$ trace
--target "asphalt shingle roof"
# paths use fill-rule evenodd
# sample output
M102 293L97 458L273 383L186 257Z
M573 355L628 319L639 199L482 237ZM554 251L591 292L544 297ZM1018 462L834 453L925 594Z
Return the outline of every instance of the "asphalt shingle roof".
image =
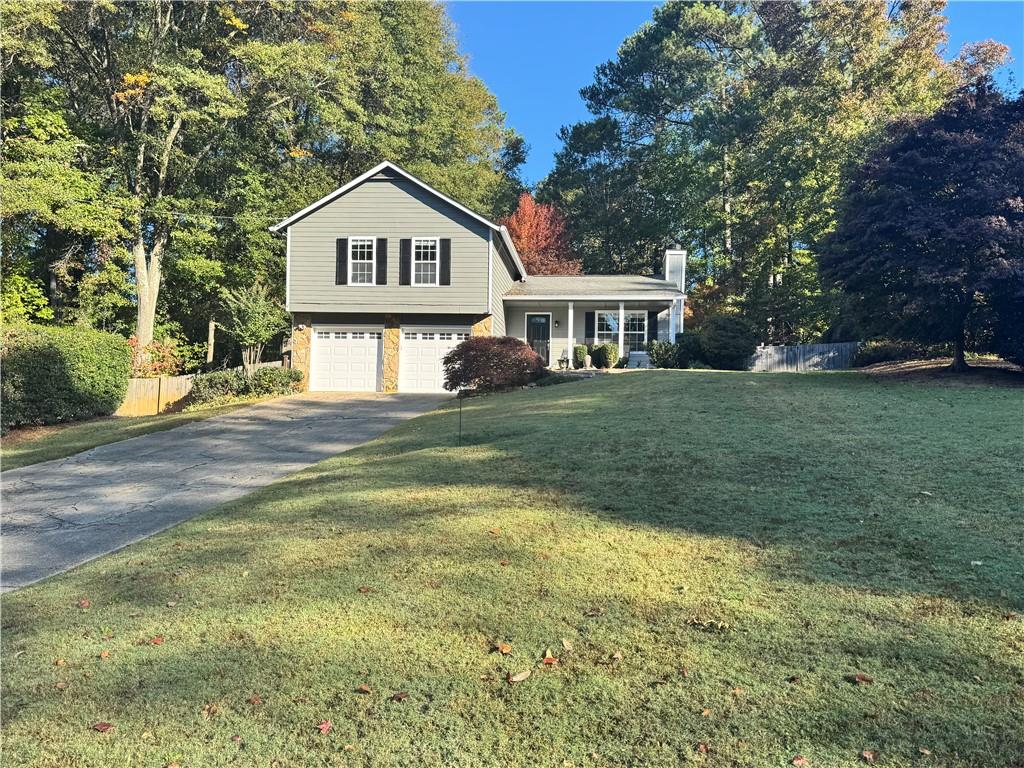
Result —
M581 297L632 294L640 295L651 294L680 293L675 285L670 281L639 275L585 275L581 276L529 276L523 281L514 283L512 287L505 295L509 297L577 296Z

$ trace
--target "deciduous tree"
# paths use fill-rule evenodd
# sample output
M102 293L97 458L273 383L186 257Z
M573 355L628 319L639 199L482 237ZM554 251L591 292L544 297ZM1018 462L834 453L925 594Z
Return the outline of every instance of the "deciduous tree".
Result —
M581 262L572 255L568 243L565 219L553 205L537 203L529 192L522 192L518 199L518 204L514 213L501 221L507 227L528 274L543 275L577 275L581 273Z

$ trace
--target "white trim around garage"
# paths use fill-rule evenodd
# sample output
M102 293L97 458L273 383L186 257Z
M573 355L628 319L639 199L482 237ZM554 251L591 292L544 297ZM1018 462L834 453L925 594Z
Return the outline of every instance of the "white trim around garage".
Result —
M310 348L309 387L310 391L381 391L383 379L383 326L371 324L311 324L311 330ZM370 333L377 334L377 358L373 389L335 389L323 387L317 375L318 349L319 345L318 332L332 333Z

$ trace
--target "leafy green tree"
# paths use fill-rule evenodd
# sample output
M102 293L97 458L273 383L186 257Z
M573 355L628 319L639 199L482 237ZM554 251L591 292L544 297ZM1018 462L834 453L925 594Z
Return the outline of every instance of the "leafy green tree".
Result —
M651 273L659 269L662 248L675 242L690 250L690 279L705 285L703 296L720 302L708 311L739 310L756 322L763 341L807 341L817 338L836 320L835 297L821 289L816 244L835 224L835 206L852 169L882 137L891 119L934 112L956 78L935 50L945 38L941 3L668 3L656 9L653 20L624 42L615 60L598 67L594 84L582 92L596 119L563 130L563 146L551 175L541 186L542 198L555 202L570 214L576 246L588 271L607 268Z
M222 292L224 318L220 325L241 346L243 366L247 375L252 375L261 359L265 346L288 327L288 317L281 303L277 300L268 286L258 283L249 286Z
M0 320L6 325L53 320L53 311L48 302L42 286L38 281L23 275L5 275L0 293Z
M509 130L492 94L466 70L443 6L420 3L254 0L250 2L188 3L154 0L132 3L49 1L0 5L7 67L3 95L4 253L30 264L30 276L48 283L60 322L73 320L118 297L118 290L99 298L86 277L120 264L134 291L135 332L143 349L160 326L177 325L192 339L204 338L206 322L216 310L220 290L261 280L281 295L284 282L283 241L269 234L266 227L384 158L403 164L442 190L476 208L497 214L506 212L523 186L515 171L525 156L522 140Z
M966 370L965 351L971 342L1006 350L1013 360L1024 345L1024 329L1018 321L1024 310L1024 94L1010 101L996 90L985 76L974 86L964 89L935 116L905 126L896 140L879 148L852 180L842 205L839 226L829 238L821 260L825 276L857 299L861 310L893 337L925 342L950 342L954 350L953 370Z

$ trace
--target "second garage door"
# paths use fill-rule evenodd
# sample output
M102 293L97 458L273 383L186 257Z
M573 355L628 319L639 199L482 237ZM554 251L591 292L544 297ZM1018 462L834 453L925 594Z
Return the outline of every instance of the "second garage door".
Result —
M465 327L409 327L403 326L400 349L399 380L399 392L444 392L444 377L443 358L452 349L470 336L470 329Z

